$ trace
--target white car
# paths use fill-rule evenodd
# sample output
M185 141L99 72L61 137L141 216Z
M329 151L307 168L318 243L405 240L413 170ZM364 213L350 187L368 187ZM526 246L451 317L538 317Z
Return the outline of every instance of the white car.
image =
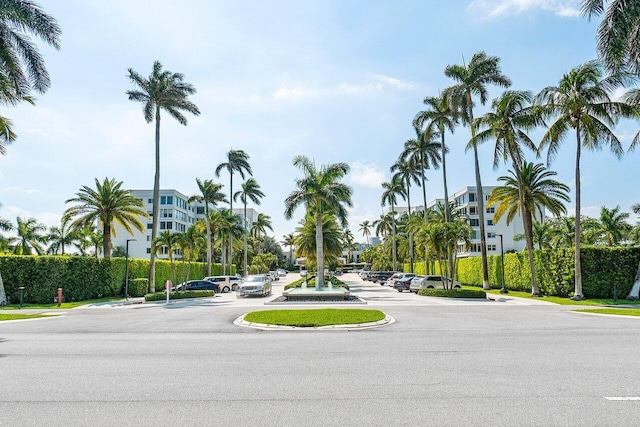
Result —
M259 274L257 275L250 275L245 277L243 282L238 288L236 295L239 298L244 296L255 295L266 296L271 295L272 287L271 283L271 278L266 274Z
M236 291L238 287L242 282L242 280L236 276L209 276L202 279L211 282L218 284L221 292L226 293L232 291Z
M277 274L278 272L279 277L285 277L287 275L287 271L283 269L277 269Z
M427 276L417 276L412 280L409 288L410 292L414 292L417 293L420 289L427 288L440 289L444 289L444 283L449 282L448 289L461 289L462 285L458 281L454 281L451 287L451 280L447 278L442 276L429 275Z
M394 273L385 283L385 285L392 287L394 286L395 282L395 280L400 279L402 276L403 278L404 273L400 272L396 273Z

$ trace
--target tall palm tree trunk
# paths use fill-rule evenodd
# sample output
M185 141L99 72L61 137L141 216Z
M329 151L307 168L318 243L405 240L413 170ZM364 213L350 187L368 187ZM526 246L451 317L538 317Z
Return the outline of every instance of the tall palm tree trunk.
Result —
M483 280L483 289L487 290L490 289L488 277L488 268L487 259L485 221L484 215L485 211L484 206L484 198L481 179L477 148L476 143L473 146L476 188L477 204L479 213L481 257ZM473 113L471 93L467 91L467 103L470 127L472 135L472 139L475 139L475 131L472 125L473 121Z
M525 242L527 251L531 281L532 290L531 293L532 296L539 296L540 292L535 271L534 254L533 233L533 229L531 212L526 207L524 197L521 167L514 162L513 166L518 183L518 194L520 205L520 213L522 217L525 237Z
M414 271L414 253L413 240L413 236L411 233L407 233L409 234L409 241L410 263L410 272L413 273ZM412 218L411 217L411 213L410 190L410 183L408 179L407 180L407 192L408 214L408 219Z
M425 170L424 157L424 153L422 156L421 180L423 196L423 212L424 226L426 226L428 222L427 207L426 181L424 170ZM428 248L425 243L424 252L425 275L429 273L428 264Z
M111 228L110 224L103 223L103 255L105 259L110 259L111 255ZM97 247L96 249L96 256L97 254Z
M316 290L320 290L324 285L324 261L323 238L323 230L322 213L316 211L316 246L317 268L317 272L315 288Z
M575 216L575 252L574 256L575 280L575 285L573 300L580 300L584 299L582 287L581 262L580 257L581 217L580 219L581 203L580 174L581 140L580 135L580 127L577 125L576 130L577 145L576 154L575 183L576 187Z
M441 148L442 152L441 157L441 162L443 174L444 200L444 205L445 223L449 223L451 220L450 215L450 211L448 189L446 169L446 156L445 135L445 131L444 127L440 128L441 136ZM454 262L455 262L453 253L448 253L448 259L449 269L452 273L452 280L454 280ZM456 250L454 247L454 253Z
M232 268L233 258L233 236L231 230L229 233L229 255L228 259L229 265L229 275L233 274ZM229 198L230 210L231 215L233 218L233 170L230 173L230 200Z
M211 226L208 205L208 203L205 199L205 217L207 230L207 255L206 253L207 261L207 276L211 276L212 251L213 244L212 239Z
M243 257L244 275L247 276L248 274L248 268L247 264L248 260L247 251L247 209L246 200L245 198L244 207L244 221L243 223L244 227L243 248L244 254L243 252Z
M159 204L160 198L159 193L160 171L160 107L157 105L155 117L156 121L155 138L155 170L153 196L152 221L152 228L151 243L155 242L157 236L159 209ZM155 293L155 268L156 256L155 251L152 250L150 256L149 287L149 293Z
M395 212L395 208L393 203L391 203L392 213L392 254L393 270L397 272L397 264L396 243L396 229Z

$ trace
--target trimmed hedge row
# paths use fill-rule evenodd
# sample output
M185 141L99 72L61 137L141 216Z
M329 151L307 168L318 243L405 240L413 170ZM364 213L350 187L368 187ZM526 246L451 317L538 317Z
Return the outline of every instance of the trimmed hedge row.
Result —
M24 287L24 302L39 304L52 303L59 287L63 287L63 296L67 302L124 295L125 275L125 258L97 259L92 257L70 256L34 256L0 255L0 269L6 293L10 302L19 301L19 287ZM143 296L147 291L136 279L144 278L148 283L149 260L129 258L129 295L134 296ZM165 280L172 280L171 270L169 261L159 260L156 263L156 289L164 289ZM187 280L204 278L206 264L193 262ZM188 271L188 263L174 262L177 282L182 280L182 273ZM220 274L221 267L218 263L212 266L212 274Z
M208 290L191 290L193 291L189 291L169 292L169 300L181 299L196 298L210 297L215 296L215 292ZM166 292L155 292L154 294L145 294L145 301L159 301L166 300Z
M588 246L581 248L581 257L583 292L587 298L612 298L615 283L617 286L617 296L623 298L630 292L640 260L640 247L617 247L613 248ZM574 248L558 248L550 250L535 250L534 255L534 265L541 292L545 295L568 297L574 290ZM529 271L528 257L526 251L504 254L505 285L509 290L531 292L531 279ZM456 280L466 285L482 287L482 275L481 256L457 259ZM489 283L492 288L501 288L501 268L499 255L490 255L488 259ZM414 264L415 271L424 274L424 264ZM404 271L409 271L409 265L405 264ZM440 269L436 263L436 271Z
M418 295L423 296L454 298L486 299L486 292L478 290L460 289L447 290L443 289L435 289L425 288L418 291Z
M331 278L327 280L331 280L333 287L341 287L345 288L349 290L350 289L348 285L335 277L331 277ZM284 290L298 287L302 287L305 280L303 277L285 286ZM309 279L307 283L307 287L315 287L315 276Z

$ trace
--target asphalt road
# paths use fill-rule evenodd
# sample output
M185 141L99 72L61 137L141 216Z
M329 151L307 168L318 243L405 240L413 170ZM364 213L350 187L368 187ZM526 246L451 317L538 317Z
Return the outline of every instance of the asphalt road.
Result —
M573 313L566 307L507 299L501 302L436 300L361 282L356 277L345 277L356 293L365 296L369 307L383 310L395 318L396 323L376 329L353 331L262 331L234 326L232 321L249 310L271 308L261 298L237 299L232 293L201 301L74 309L57 318L0 323L0 364L3 375L0 388L0 425L22 426L121 425L319 426L323 425L360 426L416 425L555 426L634 426L640 423L640 400L608 400L619 397L640 397L640 319L593 316Z

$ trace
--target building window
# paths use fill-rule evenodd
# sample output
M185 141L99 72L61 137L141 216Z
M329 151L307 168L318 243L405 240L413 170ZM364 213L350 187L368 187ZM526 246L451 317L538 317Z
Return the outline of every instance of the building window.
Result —
M166 222L162 221L160 223L160 230L164 230L166 226Z
M496 233L494 232L488 232L487 235L488 238L494 238L496 237Z
M495 213L495 207L489 207L487 208L486 209L486 213L490 213L491 214Z
M162 205L166 204L166 196L161 196L160 199L160 204L162 204Z
M469 214L471 215L475 215L479 214L477 212L477 207L475 206L470 206L469 209Z
M487 250L490 251L496 251L496 245L494 244L490 244L488 245L487 246Z
M167 196L167 203L168 205L172 205L173 203L173 196Z
M481 248L479 243L472 243L469 248L470 248L470 252L481 252Z
M149 254L151 253L151 248L146 248L146 253Z
M147 241L150 241L151 240L151 236L147 235L146 238Z
M169 230L173 229L173 223L169 221L169 222L166 223L166 229Z
M196 209L196 213L199 214L204 214L205 212L205 207L203 206L198 206Z
M149 204L152 204L153 203L153 199L149 198L148 201Z
M472 241L473 240L478 240L480 237L479 231L477 230L473 230L470 237Z
M152 225L153 227L152 223L147 223L147 229L152 229Z
M493 220L487 220L487 224L488 226L492 226L494 225Z
M476 197L475 193L469 193L469 202L474 202L476 201Z
M470 219L469 221L469 225L472 226L479 226L479 219L475 218L476 219Z

